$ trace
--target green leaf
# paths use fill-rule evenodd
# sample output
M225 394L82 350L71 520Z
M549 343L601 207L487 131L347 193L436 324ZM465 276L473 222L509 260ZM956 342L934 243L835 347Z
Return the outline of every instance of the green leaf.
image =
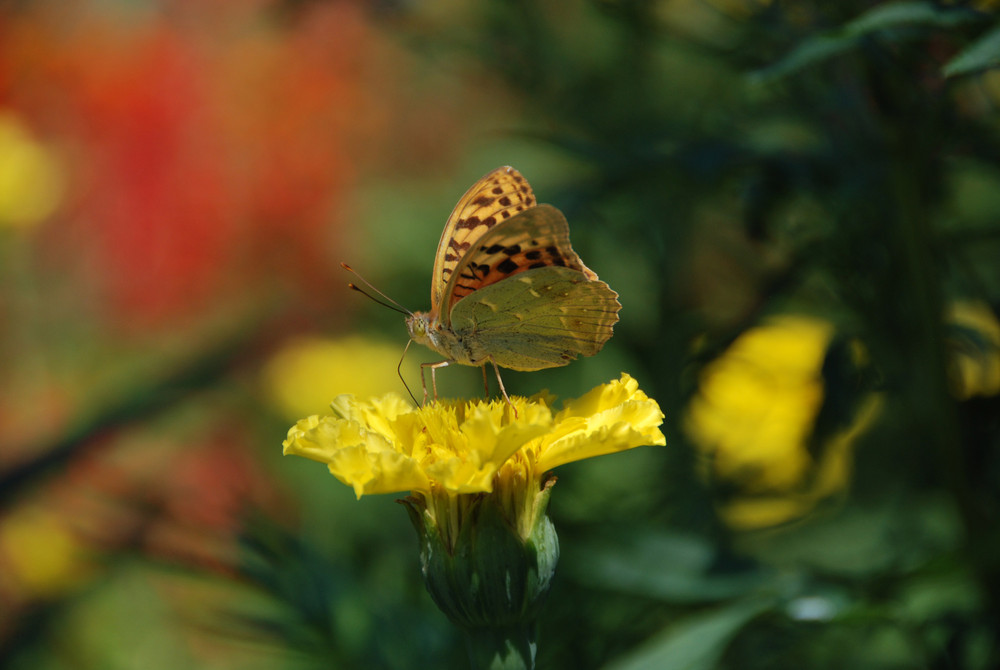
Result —
M848 49L853 46L853 39L845 35L840 31L835 31L814 36L802 43L787 56L773 65L749 74L750 84L757 85L768 83L784 77L823 61Z
M753 618L772 607L774 603L771 599L754 598L735 602L725 607L694 615L676 623L635 651L607 666L605 670L709 670L717 665L727 646L742 628Z
M1000 65L1000 26L997 26L967 47L944 66L942 72L946 77L950 77L984 70Z
M774 64L750 74L750 84L767 83L807 68L853 48L865 37L877 32L907 27L949 27L976 20L981 20L982 15L962 8L945 8L922 2L902 2L878 6L862 14L842 27L812 36L802 43L788 55Z
M775 584L779 578L772 572L749 568L726 572L711 569L716 557L713 548L701 539L671 534L651 534L636 537L630 542L611 546L599 543L577 548L580 555L586 556L586 560L567 564L567 569L573 571L576 579L595 588L675 603L711 603L738 597Z
M901 2L878 6L864 13L845 27L853 37L858 37L880 30L917 25L936 27L950 27L981 18L980 14L960 8L946 8L934 4L921 2Z

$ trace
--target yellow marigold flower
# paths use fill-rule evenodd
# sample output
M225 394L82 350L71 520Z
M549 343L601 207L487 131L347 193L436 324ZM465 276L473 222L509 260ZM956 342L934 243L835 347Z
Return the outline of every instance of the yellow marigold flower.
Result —
M666 440L658 427L664 417L656 402L647 397L630 376L624 373L620 379L596 388L554 412L549 395L510 399L516 414L503 400L441 401L415 409L396 392L363 401L351 395L341 395L332 403L333 415L307 417L291 427L283 444L285 454L295 454L328 464L331 474L354 488L356 495L412 491L427 494L440 490L450 495L493 491L496 476L515 453L519 457L508 465L506 477L525 476L538 481L544 472L565 463L645 445L664 445Z
M291 428L283 445L285 454L295 454L325 463L336 478L353 487L356 495L410 491L405 503L420 540L422 570L428 591L445 614L465 632L474 667L533 667L538 613L551 584L559 554L557 534L545 512L554 481L547 471L568 462L642 446L666 444L659 427L664 417L657 403L646 396L628 374L598 387L554 412L549 394L503 401L444 401L415 409L395 392L365 401L343 394L332 403L333 415L307 417Z
M827 440L818 454L810 453L808 441L824 397L823 362L833 334L832 324L823 320L801 316L780 316L739 336L723 355L704 368L699 390L688 409L684 427L697 446L710 458L712 476L734 487L738 494L721 509L722 516L734 527L747 528L768 526L792 519L810 510L819 500L845 487L851 472L851 444L878 416L882 399L874 394L863 400L850 425Z
M333 414L303 418L290 429L283 445L284 453L298 455L327 464L332 475L353 488L358 498L366 494L412 492L435 523L441 523L444 542L452 547L459 531L454 510L458 496L494 492L508 520L525 538L536 521L535 498L544 487L544 474L561 464L645 445L665 445L665 439L658 427L664 418L657 403L640 390L635 379L623 373L620 379L597 387L579 398L567 401L559 412L553 410L551 396L543 393L530 398L511 397L512 406L501 400L441 401L416 409L395 392L362 401L351 395L341 395L332 402Z

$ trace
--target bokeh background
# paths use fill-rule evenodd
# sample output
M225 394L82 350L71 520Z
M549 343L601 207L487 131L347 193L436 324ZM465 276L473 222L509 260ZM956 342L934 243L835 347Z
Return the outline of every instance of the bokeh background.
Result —
M602 353L559 370L504 375L511 393L574 396L627 370L663 406L668 444L564 466L550 504L563 555L541 627L540 668L993 668L1000 665L1000 119L1000 25L992 2L709 0L369 0L5 0L0 11L0 666L13 669L144 668L466 668L461 640L422 588L414 531L392 495L361 499L310 461L280 456L286 428L342 393L404 392L395 370L406 339L402 317L348 290L342 260L409 309L428 308L430 267L443 221L466 188L491 169L510 163L570 219L575 249L622 296L621 322ZM438 374L444 395L480 395L479 371L451 367ZM402 372L419 393L416 363L434 356L411 350Z

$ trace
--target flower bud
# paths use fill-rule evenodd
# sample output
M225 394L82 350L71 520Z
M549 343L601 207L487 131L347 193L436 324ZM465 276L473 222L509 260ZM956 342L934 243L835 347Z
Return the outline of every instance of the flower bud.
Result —
M437 605L467 636L474 667L520 667L513 659L526 659L525 667L531 667L534 657L536 623L553 578L559 554L558 539L553 524L544 512L555 478L548 478L527 505L529 520L511 518L511 509L498 492L431 498L415 495L404 500L419 536L422 570L426 587ZM449 505L450 514L441 514L441 505ZM523 537L517 528L524 528L528 535Z

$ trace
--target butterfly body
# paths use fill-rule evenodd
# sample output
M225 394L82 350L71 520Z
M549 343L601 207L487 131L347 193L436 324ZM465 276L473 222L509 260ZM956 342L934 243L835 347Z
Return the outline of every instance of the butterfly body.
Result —
M481 365L485 363L488 356L471 342L467 344L465 340L465 333L457 333L443 327L441 323L432 319L429 312L416 312L406 320L408 332L414 342L421 344L440 354L451 361L467 365Z
M560 211L549 205L537 205L530 187L517 170L504 166L481 178L459 201L448 220L438 246L432 280L432 306L428 312L416 312L406 319L411 339L441 354L447 361L473 366L494 365L517 370L535 370L565 365L580 355L594 355L611 336L620 308L616 293L582 262L570 245L568 224Z
M575 270L559 267L544 267L525 271L510 279L511 284L492 290L487 286L457 303L451 314L451 326L447 327L428 312L417 312L406 320L410 337L454 362L471 366L482 366L492 360L502 367L524 371L536 370L565 365L581 354L592 355L602 347L603 339L572 334L574 330L585 333L608 319L603 305L613 293L603 282L593 282Z

